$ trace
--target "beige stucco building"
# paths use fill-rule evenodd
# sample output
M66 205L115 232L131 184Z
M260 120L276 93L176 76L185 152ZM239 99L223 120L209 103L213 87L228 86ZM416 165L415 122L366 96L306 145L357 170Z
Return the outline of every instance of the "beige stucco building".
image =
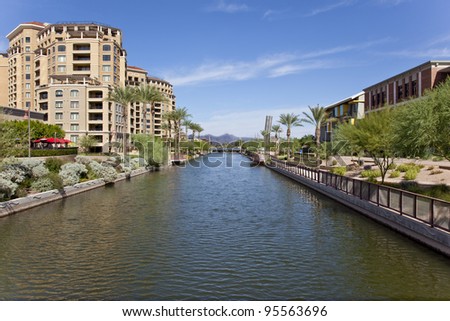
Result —
M98 149L108 150L108 143L122 142L124 122L128 122L128 134L141 133L152 133L161 137L163 133L160 128L162 113L176 107L172 85L163 81L153 81L142 68L127 67L126 51L122 45L122 33L120 29L96 23L65 23L51 24L36 22L22 23L8 34L9 45L7 61L7 84L6 88L7 96L6 106L21 109L29 109L45 113L45 121L61 126L66 133L66 138L76 143L82 135L93 135L96 139ZM123 106L106 100L110 91L116 86L135 85L140 83L153 84L165 93L171 99L170 103L161 107L151 122L146 115L146 110L142 104L134 104L129 112L128 120L123 118ZM4 61L0 56L0 79ZM3 90L0 83L0 97L3 97Z
M8 57L7 53L0 53L0 106L7 106L8 104L8 71L9 67L8 62Z

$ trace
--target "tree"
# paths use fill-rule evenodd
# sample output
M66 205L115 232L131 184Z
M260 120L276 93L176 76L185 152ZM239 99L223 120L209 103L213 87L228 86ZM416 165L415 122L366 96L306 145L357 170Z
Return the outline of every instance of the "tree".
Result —
M302 119L302 121L310 124L315 126L315 142L317 150L317 161L320 162L320 153L319 153L321 145L320 139L321 135L321 127L326 124L329 119L328 115L326 112L324 107L317 105L316 107L312 107L308 106L310 113L302 112L307 117Z
M412 156L425 157L432 153L450 160L450 80L449 78L446 82L442 83L430 91L426 92L423 98L414 100L398 107L398 111L394 120L395 127L394 142L397 150L404 156Z
M194 142L195 134L195 133L199 133L204 130L203 129L198 123L191 123L190 128L192 131L192 139Z
M155 103L158 102L162 103L168 101L165 95L155 87L150 85L142 85L136 88L136 101L142 102L143 104L150 105L150 109L152 116L152 129L154 128L155 108ZM144 109L144 126L147 126L146 121L147 109L147 105Z
M123 116L124 124L122 128L123 149L124 161L125 164L128 164L129 162L127 158L128 148L128 136L127 138L128 130L128 116L130 108L132 103L137 101L137 96L136 89L132 87L126 86L124 87L116 87L111 91L110 91L106 100L118 103L118 104L122 105L123 111Z
M353 151L358 152L363 151L371 157L380 170L383 184L385 179L386 174L390 166L394 161L396 154L394 142L394 111L387 107L386 109L366 115L364 119L357 119L354 125L347 123L340 124L337 128L335 134L336 140L345 141L351 146Z
M186 140L190 140L188 139L189 137L188 138L189 134L188 136L188 130L191 129L191 125L194 124L191 120L185 119L184 119L181 124L181 125L185 127L186 139Z
M91 148L97 144L97 141L93 136L89 135L85 135L81 137L80 136L78 143L85 153L88 153Z
M273 125L271 129L271 132L275 133L276 147L276 153L278 156L279 152L279 148L280 138L278 135L281 134L282 130L281 126L277 124L275 125Z
M175 143L176 157L179 158L180 150L180 146L179 141L180 143L181 127L182 121L186 119L191 116L188 112L186 107L182 107L180 108L175 110L170 113L172 113L171 117L170 117L173 123L174 133L175 131Z
M289 113L291 114L282 114L279 116L279 120L278 122L283 125L286 126L286 133L288 148L287 154L288 160L290 157L290 142L291 128L293 127L297 127L302 126L299 116L293 113Z

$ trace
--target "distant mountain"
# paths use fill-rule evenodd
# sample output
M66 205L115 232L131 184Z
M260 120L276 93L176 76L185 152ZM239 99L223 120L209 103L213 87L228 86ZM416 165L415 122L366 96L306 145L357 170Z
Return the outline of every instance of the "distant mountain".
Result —
M252 140L252 138L246 137L238 137L229 133L218 136L208 134L199 136L201 139L208 140L212 142L220 143L221 144L225 144L240 140L241 140L245 141Z

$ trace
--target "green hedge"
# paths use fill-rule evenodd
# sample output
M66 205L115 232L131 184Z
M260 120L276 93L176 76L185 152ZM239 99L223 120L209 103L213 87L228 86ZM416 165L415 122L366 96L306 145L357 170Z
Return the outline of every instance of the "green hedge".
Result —
M31 156L34 157L58 156L71 155L77 155L78 153L78 147L72 147L70 148L49 149L32 149L31 152ZM25 158L28 154L24 155L21 156Z

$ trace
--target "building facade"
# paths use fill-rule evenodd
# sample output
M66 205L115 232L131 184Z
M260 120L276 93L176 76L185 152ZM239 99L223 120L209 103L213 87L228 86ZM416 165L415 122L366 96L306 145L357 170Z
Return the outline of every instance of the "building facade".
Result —
M136 133L153 133L158 136L163 135L160 130L156 131L154 126L148 127L144 118L145 110L141 104L134 104L129 112L129 117L124 120L124 106L106 100L110 91L115 87L141 83L151 84L146 71L136 67L127 68L126 50L122 47L122 33L120 29L98 23L65 23L51 24L35 22L21 24L8 34L9 46L7 60L7 106L20 109L28 109L44 113L46 122L58 125L66 132L66 138L76 143L82 135L93 135L97 141L97 149L107 150L109 143L122 142L124 125L128 121L128 135ZM166 94L174 99L172 86L167 83L170 88ZM0 74L3 60L0 56ZM3 90L0 86L0 97Z
M356 94L335 103L329 105L325 107L325 111L328 116L328 121L321 128L321 141L332 141L333 129L340 124L344 122L349 122L354 124L355 120L359 119L364 117L364 104L365 92L360 92Z
M9 67L8 62L8 54L6 53L0 53L0 106L8 106L8 71Z
M365 113L375 111L388 105L395 105L411 99L422 97L425 91L433 88L440 83L444 81L450 74L450 61L429 61L427 62L364 89L365 95Z

